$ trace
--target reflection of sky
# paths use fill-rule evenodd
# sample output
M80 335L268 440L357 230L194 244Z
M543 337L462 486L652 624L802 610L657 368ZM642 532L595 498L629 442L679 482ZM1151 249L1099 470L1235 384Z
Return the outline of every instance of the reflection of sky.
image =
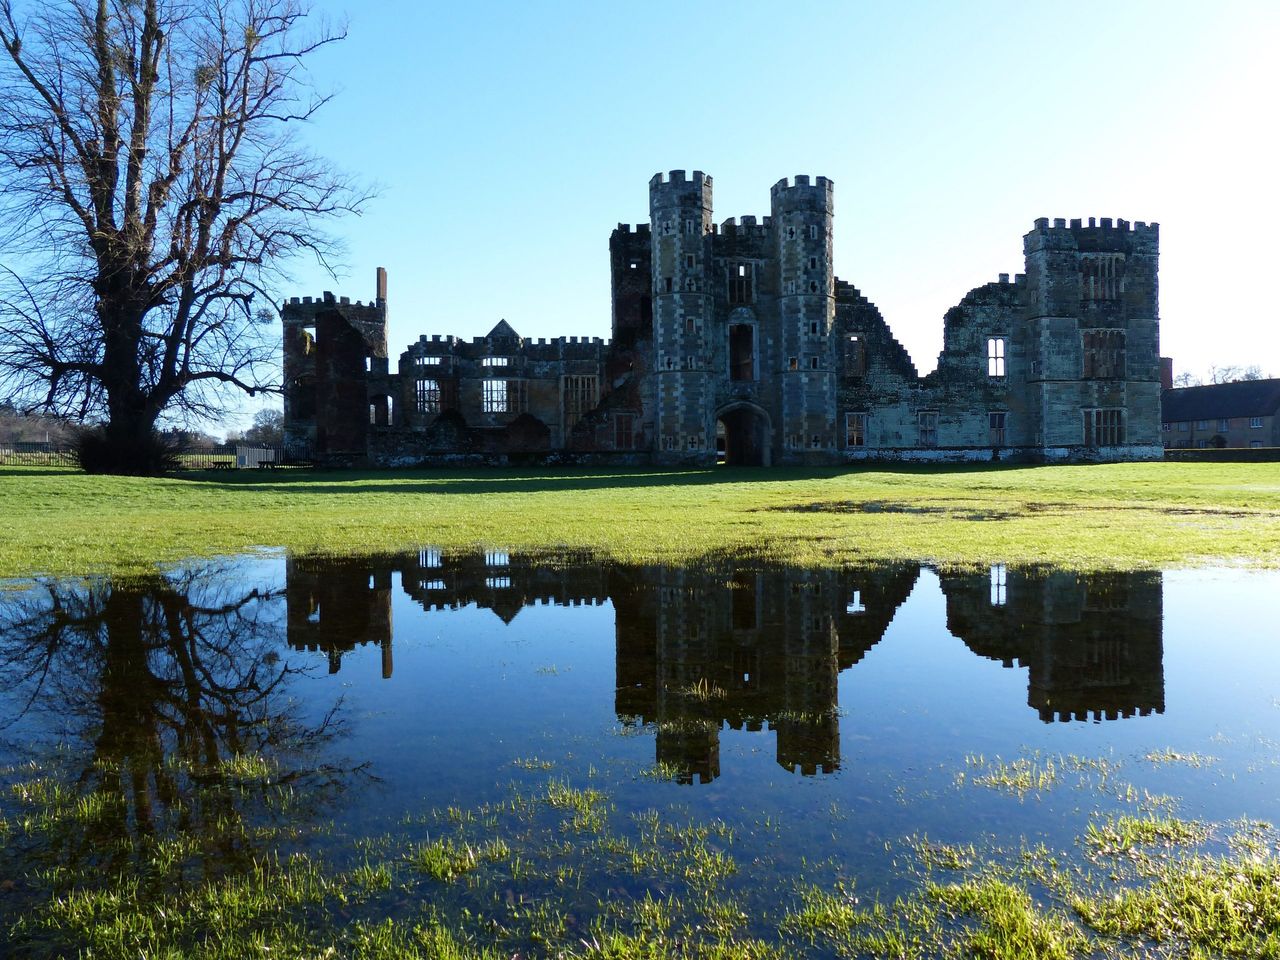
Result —
M1028 703L1028 670L977 656L946 630L945 605L936 575L926 569L878 644L840 678L842 770L834 776L803 778L775 764L776 733L720 730L720 777L708 785L682 786L635 777L655 759L652 729L621 737L614 709L614 607L525 607L508 627L491 611L472 607L427 613L393 584L395 677L380 680L380 652L370 644L344 656L340 673L307 682L346 695L353 735L344 748L371 763L385 785L360 810L396 818L408 807L467 806L502 796L507 782L581 776L594 766L624 810L671 804L745 826L773 816L791 838L775 856L813 856L819 848L851 858L876 857L883 842L919 829L945 841L1015 831L1065 843L1082 829L1089 804L1072 788L1079 775L1064 773L1060 788L1025 802L982 788L951 789L967 755L1012 759L1030 751L1107 758L1122 765L1117 777L1147 790L1187 797L1182 813L1210 818L1273 817L1280 778L1275 750L1259 747L1259 737L1277 730L1280 658L1259 615L1280 582L1280 574L1239 572L1175 573L1164 576L1166 714L1102 722L1043 723ZM1197 770L1184 764L1153 765L1144 755L1169 748L1219 757L1222 761ZM556 762L553 771L522 772L511 761L535 757Z
M1280 722L1280 652L1268 614L1280 583L1278 572L1178 572L1163 575L1164 714L1100 722L1043 723L1028 702L1028 671L979 656L947 631L946 603L936 574L925 568L879 642L839 677L841 771L830 776L802 777L777 766L777 732L720 730L720 776L709 784L685 786L641 776L656 758L652 728L624 730L615 713L615 610L612 603L565 607L539 604L521 609L510 624L477 606L427 612L403 591L398 572L391 577L394 674L382 680L382 651L372 643L344 653L338 673L328 674L325 653L287 650L289 664L305 669L291 688L303 708L319 719L342 697L346 735L330 748L349 760L368 762L379 783L354 795L345 830L378 830L426 808L476 805L505 797L510 782L541 783L553 776L583 783L590 769L624 814L653 806L695 816L720 816L739 828L742 849L788 862L834 856L866 875L889 870L883 843L918 831L948 843L1012 833L1069 845L1098 801L1073 789L1080 776L1067 772L1058 788L1026 801L974 786L956 790L953 781L970 756L1012 759L1030 752L1105 758L1120 765L1116 778L1147 790L1184 797L1181 814L1217 820L1246 816L1275 820L1280 784ZM201 601L284 587L284 566L277 556L236 566L237 578L202 587ZM1200 770L1181 764L1153 765L1144 755L1169 749L1221 758ZM261 603L261 623L282 634L284 602L278 595ZM554 763L552 770L524 770L513 763L534 758ZM1022 580L1010 576L1007 601L1013 609ZM15 706L14 690L0 697L6 712ZM777 825L776 831L754 831L764 817Z

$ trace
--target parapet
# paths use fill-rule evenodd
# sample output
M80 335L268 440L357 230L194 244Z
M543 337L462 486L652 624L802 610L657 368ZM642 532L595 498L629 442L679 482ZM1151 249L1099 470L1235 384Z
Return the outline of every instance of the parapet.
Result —
M666 177L661 173L655 174L650 181L650 201L651 207L662 204L683 203L695 198L705 207L711 207L712 188L713 178L700 171L693 171L691 178L682 170L674 170Z
M650 224L646 223L635 224L634 232L638 236L648 236L650 233ZM613 233L627 235L632 234L633 229L631 224L619 223Z
M1024 236L1024 251L1029 252L1042 249L1126 252L1136 250L1153 253L1158 250L1159 236L1159 223L1140 221L1131 222L1121 218L1091 217L1085 222L1081 217L1072 219L1040 217L1035 220L1033 229Z
M650 182L650 189L665 184L673 186L684 184L698 188L712 183L712 177L696 170L692 172L692 176L688 177L685 170L672 170L667 176L660 172L653 175Z
M740 218L728 218L718 226L712 225L712 233L728 237L742 237L746 236L763 237L767 234L771 226L771 217L767 216L760 218L751 215L747 215Z
M791 182L786 177L780 180L771 187L771 200L774 216L781 210L805 210L828 215L832 213L834 182L823 176L812 178L806 175L796 175Z

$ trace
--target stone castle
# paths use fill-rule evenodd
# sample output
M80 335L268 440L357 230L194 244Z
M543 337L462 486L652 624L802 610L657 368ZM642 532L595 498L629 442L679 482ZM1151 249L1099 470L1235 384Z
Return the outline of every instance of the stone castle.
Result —
M711 465L831 464L865 460L1124 460L1162 457L1157 289L1158 223L1038 219L1024 238L1025 272L972 289L944 318L944 344L936 370L922 378L873 303L832 271L833 183L825 177L784 179L771 188L771 216L712 221L712 177L674 170L649 181L650 224L619 225L611 235L612 338L523 339L504 319L483 338L422 337L388 367L386 271L379 269L375 301L351 304L346 297L294 298L283 306L286 457L329 464L395 465L529 461Z

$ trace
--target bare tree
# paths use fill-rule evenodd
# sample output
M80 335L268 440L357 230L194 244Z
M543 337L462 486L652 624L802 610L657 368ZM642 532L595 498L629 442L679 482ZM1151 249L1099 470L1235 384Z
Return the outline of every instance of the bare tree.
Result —
M1237 365L1211 365L1208 374L1209 382L1213 384L1220 384L1234 382L1242 378L1242 368Z
M272 288L290 257L309 252L327 267L336 247L322 222L358 210L369 194L301 144L295 129L324 105L305 67L308 56L343 37L344 31L312 22L300 0L35 0L18 13L14 0L0 2L0 203L4 285L0 290L0 385L20 406L104 420L103 470L133 473L158 469L155 426L159 417L210 415L231 387L249 393L278 389Z

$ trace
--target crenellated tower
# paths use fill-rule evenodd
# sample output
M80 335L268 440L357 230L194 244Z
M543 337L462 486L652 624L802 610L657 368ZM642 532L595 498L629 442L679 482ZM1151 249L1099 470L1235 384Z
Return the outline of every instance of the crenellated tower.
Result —
M777 427L782 462L825 461L835 448L836 358L833 340L835 309L832 246L833 183L824 177L795 176L793 184L784 178L774 185L771 192L772 221L778 270L777 378L780 388L780 422Z
M1027 384L1036 425L1035 444L1049 460L1080 456L1103 459L1126 459L1161 456L1158 319L1158 224L1101 218L1086 221L1040 218L1023 240L1026 259L1026 324Z
M714 429L711 414L715 392L707 342L712 311L710 283L710 234L712 222L712 178L696 170L688 177L684 171L671 171L668 177L658 174L650 180L650 205L652 241L653 327L655 378L655 454L659 461L715 462Z

